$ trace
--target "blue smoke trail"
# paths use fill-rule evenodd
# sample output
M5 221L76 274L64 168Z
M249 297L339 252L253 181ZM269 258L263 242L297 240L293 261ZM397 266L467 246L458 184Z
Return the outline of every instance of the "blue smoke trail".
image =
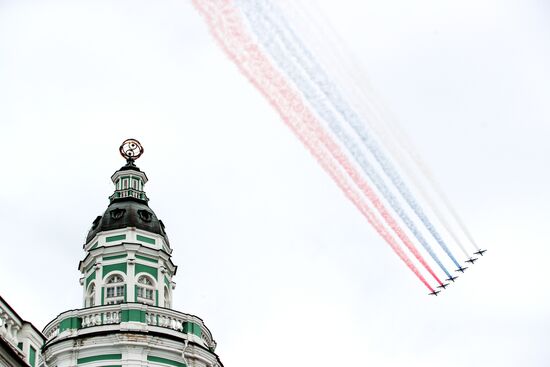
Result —
M241 8L260 41L268 51L279 66L299 87L299 89L321 117L327 122L332 131L344 144L346 148L353 156L363 170L395 211L434 260L449 278L451 276L413 222L403 209L396 198L389 189L381 177L368 162L367 159L360 149L342 127L338 120L338 117L326 106L326 100L310 81L303 77L303 74L295 64L291 62L280 46L271 36L273 33L267 31L266 24L259 19L258 14L262 14L254 7L249 6L246 0L237 2L242 4Z
M409 190L396 170L373 138L367 132L365 126L358 116L346 102L336 88L330 81L323 69L317 63L279 11L269 1L254 1L255 10L262 13L272 26L278 30L277 35L292 54L297 55L296 58L304 69L336 109L352 127L375 158L391 181L437 242L457 267L461 267L447 246ZM248 0L239 0L240 4L247 5ZM248 10L248 15L254 20L254 14ZM289 34L290 40L285 37L285 33ZM293 44L297 44L298 50ZM268 44L273 42L268 40ZM305 57L300 57L301 53Z

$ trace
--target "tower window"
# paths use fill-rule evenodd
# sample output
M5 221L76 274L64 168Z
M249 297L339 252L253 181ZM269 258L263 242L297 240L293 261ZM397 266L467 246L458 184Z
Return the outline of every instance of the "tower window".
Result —
M155 300L154 299L154 285L152 281L149 277L145 276L141 276L138 280L137 289L137 301L139 302L153 305Z
M105 290L106 288L106 292L105 304L116 304L124 302L125 291L125 287L123 278L119 275L113 275L107 280Z

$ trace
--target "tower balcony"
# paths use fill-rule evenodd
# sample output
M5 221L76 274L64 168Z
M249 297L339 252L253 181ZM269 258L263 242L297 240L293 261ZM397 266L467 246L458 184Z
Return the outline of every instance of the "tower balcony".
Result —
M145 192L135 189L131 188L127 188L125 189L117 189L109 198L109 199L112 203L113 200L124 198L133 198L145 201L145 202L149 201L149 200Z
M201 319L193 315L187 314L170 309L138 303L122 303L118 304L100 306L68 311L61 314L44 328L43 333L46 338L45 346L60 341L67 339L91 336L98 333L134 332L144 334L154 334L173 339L180 339L200 345L213 353L216 345L209 330Z

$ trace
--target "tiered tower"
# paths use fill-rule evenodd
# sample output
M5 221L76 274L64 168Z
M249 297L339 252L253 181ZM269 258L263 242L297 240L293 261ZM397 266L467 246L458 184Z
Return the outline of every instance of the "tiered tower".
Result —
M135 160L141 156L143 149L137 140L127 139L119 149L127 161L126 165L114 173L111 178L115 186L115 191L104 214L94 220L84 245L86 255L79 265L82 276L80 282L83 287L83 308L64 312L46 326L43 332L47 339L43 349L43 357L48 367L65 367L72 366L99 367L135 366L218 367L223 366L214 351L216 344L201 318L172 310L172 293L176 285L172 280L177 270L171 259L172 250L163 224L148 205L148 199L144 189L148 177L135 164Z

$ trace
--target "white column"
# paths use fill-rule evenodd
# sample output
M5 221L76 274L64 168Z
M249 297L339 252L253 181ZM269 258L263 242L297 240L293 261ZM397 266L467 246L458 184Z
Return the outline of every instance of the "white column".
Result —
M101 305L101 295L103 291L104 283L104 281L102 275L102 264L99 262L94 265L95 269L95 286L96 284L94 302L96 306Z
M82 286L83 290L83 303L82 307L86 307L87 294L86 277L84 272L84 276L79 279L79 284Z
M135 286L136 282L135 275L135 252L128 252L127 269L127 282L126 280L127 288L127 302L135 302L136 297L135 292Z
M13 343L14 341L12 332L12 328L14 324L14 322L12 319L8 319L6 323L7 327L7 330L6 337L9 341Z
M167 305L165 305L165 299L164 288L165 284L164 279L166 273L166 269L165 267L161 265L158 270L158 279L157 283L158 295L158 303L159 307L167 307Z
M20 326L16 324L14 324L12 328L12 340L13 340L15 345L19 344L18 343L18 333L20 329Z

